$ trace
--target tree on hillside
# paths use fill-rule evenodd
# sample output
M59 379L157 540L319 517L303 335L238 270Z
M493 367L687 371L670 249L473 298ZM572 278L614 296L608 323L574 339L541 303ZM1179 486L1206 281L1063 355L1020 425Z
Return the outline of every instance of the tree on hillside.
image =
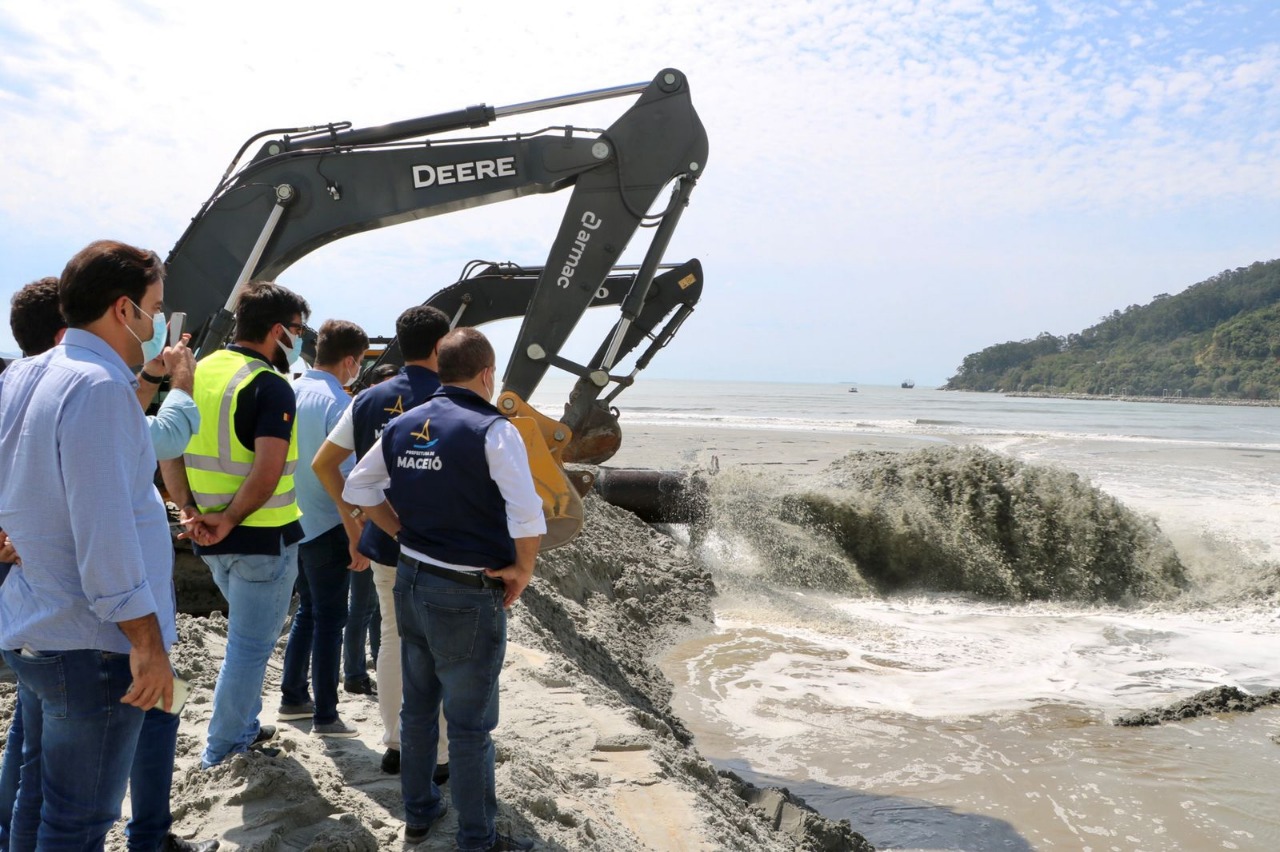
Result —
M1251 398L1280 398L1280 259L1224 271L1177 294L1158 293L1147 306L1131 305L1102 317L1096 325L1059 338L1046 331L1032 339L997 344L965 357L956 374L943 386L948 389L1054 391L1071 393L1208 396Z

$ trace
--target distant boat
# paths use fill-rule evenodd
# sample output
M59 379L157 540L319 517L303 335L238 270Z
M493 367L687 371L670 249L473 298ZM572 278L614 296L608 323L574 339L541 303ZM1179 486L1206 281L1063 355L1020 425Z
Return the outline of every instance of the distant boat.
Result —
M856 385L857 384L853 385L848 388L848 392L852 393L856 393L859 391Z
M915 386L914 380L908 379L901 382L901 388L908 389L914 388Z

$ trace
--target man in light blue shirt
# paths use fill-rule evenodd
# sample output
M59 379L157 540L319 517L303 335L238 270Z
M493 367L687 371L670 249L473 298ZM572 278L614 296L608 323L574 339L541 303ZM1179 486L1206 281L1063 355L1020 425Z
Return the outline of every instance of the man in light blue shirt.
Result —
M349 737L357 733L339 718L337 710L337 689L351 571L367 571L368 559L351 560L348 530L358 535L359 528L354 518L343 518L311 468L311 461L352 400L344 388L357 377L369 341L363 329L351 322L330 319L322 324L318 332L315 366L294 382L299 463L295 473L295 486L304 536L299 547L299 606L292 625L284 659L281 688L282 702L277 716L282 720L313 719L312 732L318 736ZM311 672L314 703L308 693L308 667ZM344 473L354 465L349 462Z
M26 731L23 784L12 825L13 843L22 848L54 848L71 841L84 848L102 848L106 832L117 818L147 709L172 705L173 675L167 651L176 638L171 545L166 511L153 483L156 460L129 364L144 363L143 345L155 340L163 296L163 267L155 253L104 240L87 246L67 265L60 287L61 308L70 325L61 347L14 364L0 376L0 458L5 459L5 475L0 480L0 523L23 559L0 588L0 648L18 676ZM40 800L60 803L41 812Z
M132 852L213 852L220 846L217 840L192 842L168 832L173 820L168 803L179 716L155 708L147 713L132 767L133 813L126 831ZM186 346L187 334L178 345L164 347L160 356L144 364L139 379L151 375L151 382L140 381L135 394L144 409L150 405L158 387L157 372L169 375L173 390L154 417L148 417L149 434L158 458L171 458L181 453L199 425L198 411L190 395L195 360ZM59 306L59 278L47 277L22 286L11 298L10 328L25 358L45 353L62 341L67 327ZM11 720L0 772L0 850L9 848L11 820L18 791L24 739L20 696ZM0 530L0 583L20 557ZM162 838L158 848L154 840Z

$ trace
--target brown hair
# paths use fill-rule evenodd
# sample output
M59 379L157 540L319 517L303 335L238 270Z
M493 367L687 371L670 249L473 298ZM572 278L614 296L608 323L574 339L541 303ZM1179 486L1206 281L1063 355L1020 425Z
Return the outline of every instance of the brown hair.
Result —
M25 285L12 296L9 321L13 336L26 357L40 354L54 347L57 333L68 326L60 311L59 304L59 279L55 277L46 277Z
M329 366L336 364L349 356L356 358L359 363L368 348L368 336L360 326L349 321L338 319L328 319L319 327L317 338L315 364Z
M288 324L296 314L305 322L310 313L310 307L302 297L285 287L268 281L249 281L241 293L236 304L234 337L236 341L262 342L276 324ZM289 329L290 337L294 336L294 330Z
M59 286L60 308L70 327L79 328L98 320L122 297L127 297L136 305L140 304L148 287L164 278L164 266L155 252L110 240L101 240L89 244L72 258L63 270Z
M485 336L475 328L467 327L460 327L448 333L440 342L438 360L438 373L442 383L454 383L470 381L488 367L495 366L495 355L493 347Z

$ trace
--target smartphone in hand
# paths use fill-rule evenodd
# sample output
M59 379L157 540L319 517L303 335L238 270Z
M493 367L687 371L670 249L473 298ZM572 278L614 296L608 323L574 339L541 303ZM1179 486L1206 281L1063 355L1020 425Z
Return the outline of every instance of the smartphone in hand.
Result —
M168 342L170 346L176 345L181 339L185 323L186 316L186 312L175 312L171 314L169 321L169 340Z
M173 694L171 706L167 712L174 715L179 715L189 697L192 689L190 682L176 675L173 680ZM163 709L163 696L151 709Z

